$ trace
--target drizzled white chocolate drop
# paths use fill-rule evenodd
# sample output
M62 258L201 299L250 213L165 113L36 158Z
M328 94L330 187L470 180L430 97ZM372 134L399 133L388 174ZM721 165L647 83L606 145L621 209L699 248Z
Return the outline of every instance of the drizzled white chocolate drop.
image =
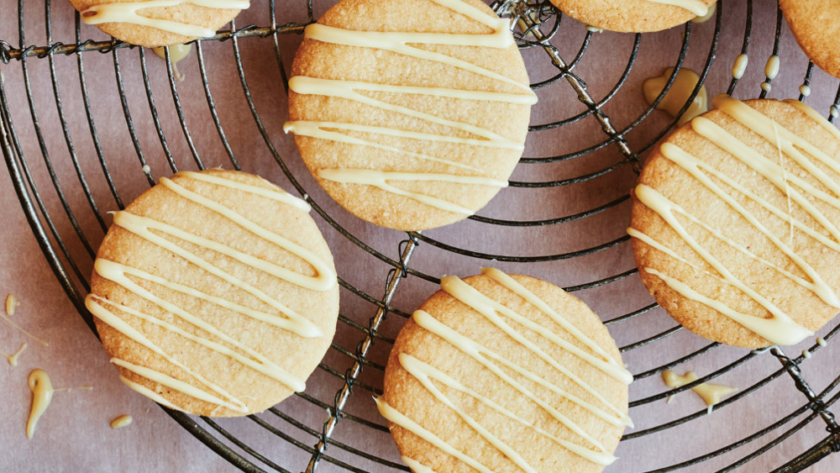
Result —
M708 407L712 407L718 404L721 400L737 391L737 388L722 385L706 383L703 383L692 388L691 389L704 400ZM687 372L685 375L681 376L670 370L662 372L663 382L670 388L674 389L696 381L700 378L692 371Z
M30 373L28 380L29 387L32 392L32 401L30 413L26 426L26 435L30 440L34 435L37 424L41 417L46 411L50 404L55 391L48 375L44 370L36 369Z
M747 55L742 53L737 57L733 64L731 72L733 79L741 79L748 65L749 59Z
M696 72L686 68L681 68L666 94L655 108L663 111L676 118L680 111L685 105L688 99L694 91L700 79ZM673 73L674 68L667 68L661 75L647 79L643 85L643 91L646 102L651 106L664 89ZM708 111L707 98L707 92L705 86L701 85L698 92L687 109L679 118L678 125L682 125L697 116Z
M13 294L9 293L6 298L4 306L6 314L9 316L13 316L15 314L16 308L21 305L19 301Z
M777 55L773 55L769 57L767 62L765 66L765 76L769 79L775 79L780 69L780 59Z
M178 44L176 45L168 46L170 59L172 66L173 73L176 79L181 82L184 81L185 77L179 70L177 64L184 59L190 54L192 48L192 44ZM156 47L152 49L155 54L162 59L166 60L166 47Z
M133 421L132 416L128 415L123 415L114 419L110 424L111 429L115 429L114 430L129 426Z

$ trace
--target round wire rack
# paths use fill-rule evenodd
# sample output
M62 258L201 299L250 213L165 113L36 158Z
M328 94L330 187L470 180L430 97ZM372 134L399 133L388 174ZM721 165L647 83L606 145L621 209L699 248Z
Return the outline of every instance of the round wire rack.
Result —
M408 471L392 449L374 446L391 443L383 420L359 407L380 392L384 363L396 333L422 296L400 297L399 288L419 284L418 294L430 294L442 272L423 260L458 261L455 269L481 264L508 265L530 274L565 271L605 258L609 272L571 283L564 287L593 302L632 286L645 297L629 297L605 323L621 344L624 328L655 317L660 311L640 286L624 232L630 188L641 167L640 156L675 126L678 119L649 119L689 59L689 45L696 43L699 82L681 110L686 111L707 78L720 49L723 20L734 16L744 29L739 53L748 54L757 21L776 21L771 55L779 55L784 29L783 14L773 2L722 0L699 40L693 41L698 24L684 24L671 75L658 99L618 125L606 111L639 64L643 34L629 35L629 55L610 50L589 54L627 63L610 88L583 80L583 58L601 40L598 32L563 16L549 1L501 0L491 5L498 14L513 18L514 34L529 66L540 64L545 77L531 85L544 100L572 91L578 107L552 107L550 121L530 126L529 142L558 128L595 137L589 145L548 157L522 157L520 168L536 165L560 166L559 170L520 173L551 180L512 180L513 192L534 194L531 204L546 198L545 192L559 189L567 197L602 193L607 198L583 200L585 207L560 215L521 220L518 206L505 213L505 194L488 206L490 216L473 216L463 225L479 237L447 243L448 231L404 234L376 228L352 219L325 196L295 158L289 139L278 135L276 109L285 109L284 95L269 110L257 96L265 95L254 69L280 79L279 93L288 90L286 70L301 32L326 6L306 0L252 7L253 25L241 27L234 21L227 30L194 43L198 91L185 91L166 49L165 83L173 102L163 102L149 51L112 39L93 40L84 35L96 34L64 5L7 0L0 4L0 16L17 16L17 32L0 30L0 72L7 71L6 82L0 81L0 146L26 218L56 277L91 330L96 330L84 304L96 244L108 229L107 210L120 209L147 185L155 185L153 167L163 174L218 164L277 177L309 201L336 255L343 292L337 339L309 383L312 389L249 419L217 420L166 410L169 415L207 446L243 471ZM760 399L776 379L787 379L795 392L786 411L777 412L746 436L727 438L714 450L693 453L688 459L663 466L638 460L639 471L663 472L687 469L731 471L746 465L810 425L823 424L828 433L821 440L787 456L775 472L802 471L840 449L840 430L829 408L840 399L836 367L819 391L806 380L800 365L820 351L822 343L807 347L810 355L790 356L779 346L745 353L705 341L664 345L686 331L670 322L664 329L621 346L625 359L652 346L658 354L652 367L634 374L637 382L726 350L736 355L689 385L634 397L630 412L639 425L653 403L731 373L750 383L714 407L716 411ZM676 429L703 430L706 408L627 432L621 445ZM563 240L571 235L603 227L614 233L593 232L590 246L523 256L542 239ZM840 86L832 102L815 105L833 121L840 104ZM815 64L807 62L799 100L808 98ZM223 69L239 90L213 88ZM567 56L566 30L577 31L578 50ZM504 250L480 238L489 231L499 234ZM758 97L765 98L775 77L765 76ZM185 105L187 94L207 102L201 109ZM211 144L194 138L198 130L215 136ZM763 371L756 369L760 359L780 362ZM734 95L740 79L732 77L725 91ZM255 429L272 440L249 442ZM381 248L371 242L373 235L392 242ZM15 64L21 66L14 84L9 73ZM835 326L823 335L830 341L840 329ZM240 124L246 122L251 135L240 136ZM135 88L144 91L145 104L136 100ZM99 89L105 79L117 95ZM607 186L624 190L615 195L603 191ZM273 454L281 438L282 458ZM662 327L662 315L650 326ZM58 42L59 30L69 38Z

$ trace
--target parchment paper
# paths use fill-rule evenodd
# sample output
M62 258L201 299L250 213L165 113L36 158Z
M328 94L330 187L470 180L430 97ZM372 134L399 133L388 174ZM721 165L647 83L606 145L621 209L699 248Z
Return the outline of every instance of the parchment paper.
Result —
M232 467L172 421L156 405L121 385L105 354L60 287L33 236L4 167L0 179L0 293L13 292L22 302L14 320L50 343L48 348L31 343L15 369L0 362L0 471L114 471L185 472L232 471ZM60 186L93 250L104 236L83 193L62 131L47 59L0 64L20 145L48 211L84 276L90 273L93 263L61 206L46 167L27 100L24 72L28 72L35 114ZM648 471L706 454L761 430L806 404L785 373L747 398L696 421L620 444L617 463L608 472ZM287 106L271 39L240 39L243 68L257 109L273 145L312 198L357 238L393 259L405 234L365 224L339 208L320 190L301 163L291 139L281 132ZM432 238L460 248L506 255L548 255L589 248L621 237L628 223L630 205L626 202L596 216L549 227L509 228L468 221L426 233ZM254 123L235 67L233 42L203 45L209 84L224 130L244 171L258 173L292 191ZM148 187L124 118L112 54L84 54L85 79L101 147L125 204ZM584 283L633 269L631 248L626 242L585 257L530 265L493 262L458 256L421 242L409 266L429 274L475 275L483 264L541 277L564 287ZM635 178L628 165L585 183L546 189L505 189L480 215L512 219L542 219L579 213L626 195ZM57 56L54 63L68 132L97 205L103 212L117 209L102 173L85 114L76 57ZM623 88L604 108L616 127L622 130L645 109L640 83L677 62L683 28L642 36L637 60ZM176 85L193 143L205 166L231 166L210 115L194 53L179 66L187 79ZM155 178L170 173L145 91L139 50L121 50L118 56L129 109L138 140ZM608 94L626 67L635 36L599 32L575 71L598 100ZM358 288L380 299L389 267L353 244L315 216L334 252L340 275ZM164 62L148 53L148 78L166 142L179 169L196 168L175 109ZM776 2L756 0L747 73L734 94L741 99L757 96L766 58L771 55L776 15ZM725 1L721 39L707 83L709 97L725 91L734 59L740 51L746 16L746 0ZM310 455L248 419L220 420L219 424L274 462L292 471L303 471ZM535 157L564 154L599 143L605 138L596 121L591 117L562 128L530 134L525 155ZM642 308L652 301L636 275L617 282L576 293L606 320ZM614 145L580 158L552 164L520 164L512 180L535 182L571 178L600 170L622 159ZM625 354L631 370L638 374L708 345L707 341L681 330L663 340ZM16 45L47 44L44 2L25 1L25 38L19 37L16 1L0 0L0 38ZM95 386L93 391L58 392L31 441L23 433L30 401L26 378L34 368L45 368L57 387ZM740 470L765 473L808 449L827 435L819 419ZM631 410L637 432L706 408L698 397L686 391L669 404L658 401ZM808 62L785 25L780 52L782 66L769 97L795 97ZM555 121L585 110L564 81L539 90L540 103L533 110L532 125ZM399 461L390 436L343 419L333 438L363 451ZM611 329L619 345L624 347L675 326L660 308ZM802 370L817 393L838 375L838 348L835 342L804 363ZM744 389L780 368L776 359L764 354L714 381ZM723 468L778 437L804 418L801 414L756 442L684 471L707 472ZM675 368L706 375L747 354L745 350L720 347ZM401 284L392 305L409 313L437 287L411 276ZM277 407L318 433L327 413L322 409L295 396ZM74 42L73 10L67 1L57 0L51 4L52 41ZM686 66L700 71L708 56L714 23L694 26ZM826 114L839 82L815 68L808 102ZM573 59L585 35L584 26L566 17L556 43L567 61ZM308 382L308 394L330 405L341 380L319 369ZM649 142L671 119L657 111L627 137L634 150ZM342 314L365 326L377 308L342 290ZM346 412L382 424L368 390L357 386ZM555 74L542 50L524 51L533 83ZM269 412L260 417L307 447L318 439ZM305 1L277 1L278 24L305 20ZM236 25L269 25L267 1L255 0ZM331 445L327 454L367 471L393 471ZM658 375L639 380L630 387L633 400L666 390ZM13 352L26 338L0 322L0 351ZM336 344L352 351L363 334L340 322ZM281 36L282 67L288 72L300 35ZM351 360L332 349L324 361L343 374ZM394 337L404 321L392 313L381 328L384 335ZM125 413L135 417L132 426L112 432L108 421ZM381 372L369 366L359 380L381 388ZM389 345L378 341L372 349L372 362L384 364ZM829 457L812 471L840 471L840 456ZM82 38L106 39L96 28L82 26ZM333 2L315 0L317 16ZM323 461L320 471L338 471L337 466ZM785 350L791 355L800 353L802 346Z

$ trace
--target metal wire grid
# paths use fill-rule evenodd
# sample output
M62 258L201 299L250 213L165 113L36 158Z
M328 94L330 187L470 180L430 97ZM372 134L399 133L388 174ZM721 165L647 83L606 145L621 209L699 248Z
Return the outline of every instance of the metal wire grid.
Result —
M412 276L437 284L438 278L410 267L411 256L420 243L476 259L522 263L556 261L592 254L615 246L630 239L626 234L608 242L577 251L539 256L519 256L483 253L456 247L412 231L399 245L397 259L373 249L343 227L309 196L275 147L256 108L241 60L239 38L259 37L273 42L276 61L286 90L288 86L278 36L301 33L307 23L277 24L274 0L269 0L270 25L238 28L234 20L229 30L194 43L205 98L218 135L233 168L241 169L217 112L206 70L202 44L207 41L231 42L244 98L265 145L295 189L306 198L320 218L349 241L390 267L383 296L370 295L339 277L339 285L376 308L367 327L340 314L340 325L362 337L353 353L334 343L332 349L353 361L345 372L323 363L318 368L343 383L330 403L301 392L296 396L329 412L321 429L314 428L273 407L270 412L318 443L312 447L254 415L249 419L310 455L306 473L315 472L322 460L356 473L366 471L327 453L329 446L396 470L408 471L407 467L375 456L332 438L339 421L346 420L375 431L388 432L387 426L346 413L345 405L357 388L379 394L380 390L359 380L364 367L381 373L385 367L368 359L373 343L391 345L394 340L377 332L387 315L409 318L410 313L390 306L402 280ZM670 79L656 101L626 128L616 129L601 108L617 95L637 60L641 36L637 33L625 70L613 88L599 100L591 96L584 81L574 71L590 44L593 32L588 32L573 60L567 62L552 43L564 18L548 1L505 0L492 4L497 13L522 21L515 34L521 49L542 48L558 72L551 78L531 85L536 89L567 81L587 110L564 120L530 126L531 133L569 125L592 115L598 121L605 136L602 142L585 149L550 157L523 157L522 163L548 163L572 160L614 145L623 159L595 172L568 179L542 182L510 182L511 187L534 188L558 187L585 182L630 164L637 174L641 165L638 157L677 124L675 118L650 141L634 150L627 142L626 136L647 118L669 90L683 64L690 43L692 23L685 24L683 42ZM82 171L67 122L55 66L55 55L75 55L87 122L97 158L117 208L125 206L110 171L93 116L89 90L85 79L84 52L95 51L112 56L122 109L134 149L150 186L155 184L134 126L120 68L120 50L135 48L123 42L82 40L80 16L75 14L75 43L52 42L51 0L45 0L46 38L44 45L26 45L22 1L18 0L19 46L0 38L0 60L7 65L13 60L21 64L32 123L52 185L77 238L91 260L96 256L59 183L35 107L28 63L31 58L48 59L54 97L68 153L89 206L103 232L108 228ZM840 399L840 393L831 394L840 383L840 375L822 391L815 394L798 369L805 356L789 358L779 346L751 352L690 384L631 402L631 408L661 400L727 373L768 352L782 363L775 372L715 406L721 408L740 401L778 378L788 375L806 398L804 404L770 425L724 447L653 472L673 471L695 465L749 444L807 413L806 417L790 427L777 438L720 471L730 471L740 467L790 437L819 416L825 423L829 436L775 472L799 472L840 448L840 429L828 408ZM0 143L17 194L29 224L56 277L91 330L96 331L82 300L90 287L55 224L36 185L13 121L4 86L0 81ZM243 471L263 471L263 466L281 472L291 471L271 461L211 419L202 416L203 427L191 416L165 409L177 422L221 456ZM576 214L541 220L523 221L474 216L470 219L490 225L525 227L558 225L594 216L629 199L627 194L608 203ZM143 48L137 48L150 112L171 172L178 170L159 119ZM197 169L205 169L185 118L172 65L167 61L168 80L180 124ZM696 88L681 110L686 111L705 80L717 52L722 17L728 2L719 0L713 39ZM711 343L694 352L634 376L637 380L653 376L719 348L719 343ZM706 415L705 409L666 423L624 435L624 441L667 430ZM635 269L587 283L564 288L568 291L579 291L613 283L636 273ZM683 329L678 326L621 348L625 353L661 340ZM604 322L612 327L653 310L656 303ZM747 54L750 44L753 1L748 0L742 52ZM782 25L782 13L778 9L773 54L778 54ZM306 1L308 23L313 21L313 0ZM814 65L810 62L803 83L809 85ZM840 325L824 337L828 341L837 335ZM731 95L739 80L732 79L727 92ZM815 344L809 351L816 353L822 348ZM840 88L833 106L840 104ZM222 438L245 453L240 454Z

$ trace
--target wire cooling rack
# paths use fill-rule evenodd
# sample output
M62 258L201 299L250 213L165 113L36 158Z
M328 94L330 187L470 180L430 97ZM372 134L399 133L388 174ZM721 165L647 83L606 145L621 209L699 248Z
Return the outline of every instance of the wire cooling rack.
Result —
M282 53L284 37L299 35L321 7L311 0L295 8L296 21L280 24L289 16L270 0L260 26L231 27L214 37L195 42L195 58L211 127L227 165L240 170L242 153L224 127L232 119L253 121L253 141L272 157L290 186L310 202L329 240L362 252L378 262L367 278L385 281L384 293L376 293L375 284L354 284L339 277L343 291L338 333L341 339L357 342L354 350L335 343L313 378L327 388L299 394L291 400L327 413L322 426L283 410L284 403L250 419L214 420L167 410L168 414L211 449L243 471L315 471L331 467L351 471L409 471L393 454L371 453L364 439L376 435L387 440L387 428L381 418L354 414L353 401L379 393L384 366L374 358L388 352L397 329L411 313L395 306L399 286L422 280L437 284L435 273L418 269L422 259L412 257L419 246L465 258L475 264L535 264L592 258L629 241L624 232L592 247L544 255L520 256L473 250L413 231L394 241L396 258L366 242L360 232L349 229L348 221L279 146L276 130L266 125L265 113L252 95L253 76L246 76L247 38L270 43L274 58L263 56L258 61L275 61L285 90L290 57ZM126 126L131 155L136 156L132 180L141 175L150 186L155 184L148 156L163 154L169 173L188 168L206 168L200 150L206 146L194 140L174 69L167 63L166 76L179 126L192 163L180 163L172 132L167 136L159 96L154 94L147 51L118 41L85 39L93 30L82 26L79 15L54 15L50 0L41 6L46 36L26 31L25 11L31 16L36 2L0 3L0 15L18 14L17 41L12 40L13 32L0 30L0 73L19 63L28 110L12 109L7 91L11 84L0 83L0 145L18 197L29 224L56 277L91 330L96 331L83 302L95 253L93 244L107 229L107 209L122 208L127 200L117 184L126 171L111 161L103 131ZM589 133L600 137L590 146L555 156L521 158L522 165L583 161L604 149L620 159L575 177L540 182L512 180L511 187L526 192L575 186L585 194L599 178L629 168L623 187L628 189L640 168L639 156L676 125L676 119L664 123L640 143L632 143L631 133L650 117L685 63L696 25L685 24L673 73L656 101L625 126L614 125L603 108L618 95L639 60L642 34L635 34L625 68L611 88L597 96L578 73L578 66L597 38L595 29L587 29L576 53L564 57L558 37L563 25L576 23L560 14L548 1L505 0L491 5L498 14L516 19L516 38L521 50L535 50L541 61L551 61L551 77L531 84L534 89L571 90L582 105L581 112L530 127L530 136L590 119ZM749 370L754 359L774 357L780 364L716 406L716 410L762 397L762 389L778 378L789 378L801 396L747 437L727 438L722 447L693 454L691 459L646 471L666 472L693 467L725 455L736 460L719 471L739 469L813 423L824 423L828 434L818 443L787 457L777 472L802 471L840 449L840 429L829 409L839 398L840 375L816 392L799 369L806 356L791 357L779 346L743 354L688 385L631 401L631 416L638 409L731 372ZM472 227L501 233L504 227L548 230L552 238L563 239L573 224L609 218L609 209L628 205L627 193L572 215L530 220L472 216ZM245 102L235 117L219 108L212 92L210 46L223 43L232 46L232 65ZM722 18L737 13L744 17L741 53L750 53L755 8L752 0L737 3L745 12L729 11L735 1L719 0L705 55L698 70L700 81L682 111L686 110L705 81L719 49ZM110 55L118 96L109 97L116 119L105 123L96 120L97 92L90 89L86 64ZM666 362L634 375L639 381L726 348L712 342L668 357ZM74 57L83 107L66 108L62 99L69 86L58 77L56 61L63 56ZM242 431L262 428L298 454L272 461L270 452L248 443ZM131 105L124 69L138 64L151 120L136 118L144 112ZM707 413L702 410L626 433L625 442L700 421ZM565 287L568 292L614 288L636 275L635 268ZM33 129L49 180L39 186L33 171L35 153L24 153L20 128ZM613 335L657 309L653 303L606 320ZM621 347L625 357L638 349L661 344L683 328L676 326ZM776 12L772 54L779 54L784 18L776 5L765 1L760 7ZM74 25L75 40L54 41L53 33L58 23ZM49 99L58 114L46 125L35 106ZM840 101L840 87L833 102L815 105L833 121ZM807 98L815 64L807 63L799 100ZM107 183L107 192L97 194L93 188L90 161L97 161L97 180ZM70 162L77 178L70 185L56 168L68 168L54 156ZM161 149L142 137L140 121L153 127ZM58 152L47 145L48 138L61 132L67 148ZM345 312L347 306L373 315L366 324ZM765 77L759 96L765 97L774 77ZM740 80L732 78L726 92L733 94ZM51 91L34 88L35 81L51 84ZM831 341L840 325L823 336ZM80 140L91 153L78 152ZM814 345L809 351L817 355L822 346ZM284 97L277 97L278 107L285 107ZM85 127L87 136L78 134L79 124Z

